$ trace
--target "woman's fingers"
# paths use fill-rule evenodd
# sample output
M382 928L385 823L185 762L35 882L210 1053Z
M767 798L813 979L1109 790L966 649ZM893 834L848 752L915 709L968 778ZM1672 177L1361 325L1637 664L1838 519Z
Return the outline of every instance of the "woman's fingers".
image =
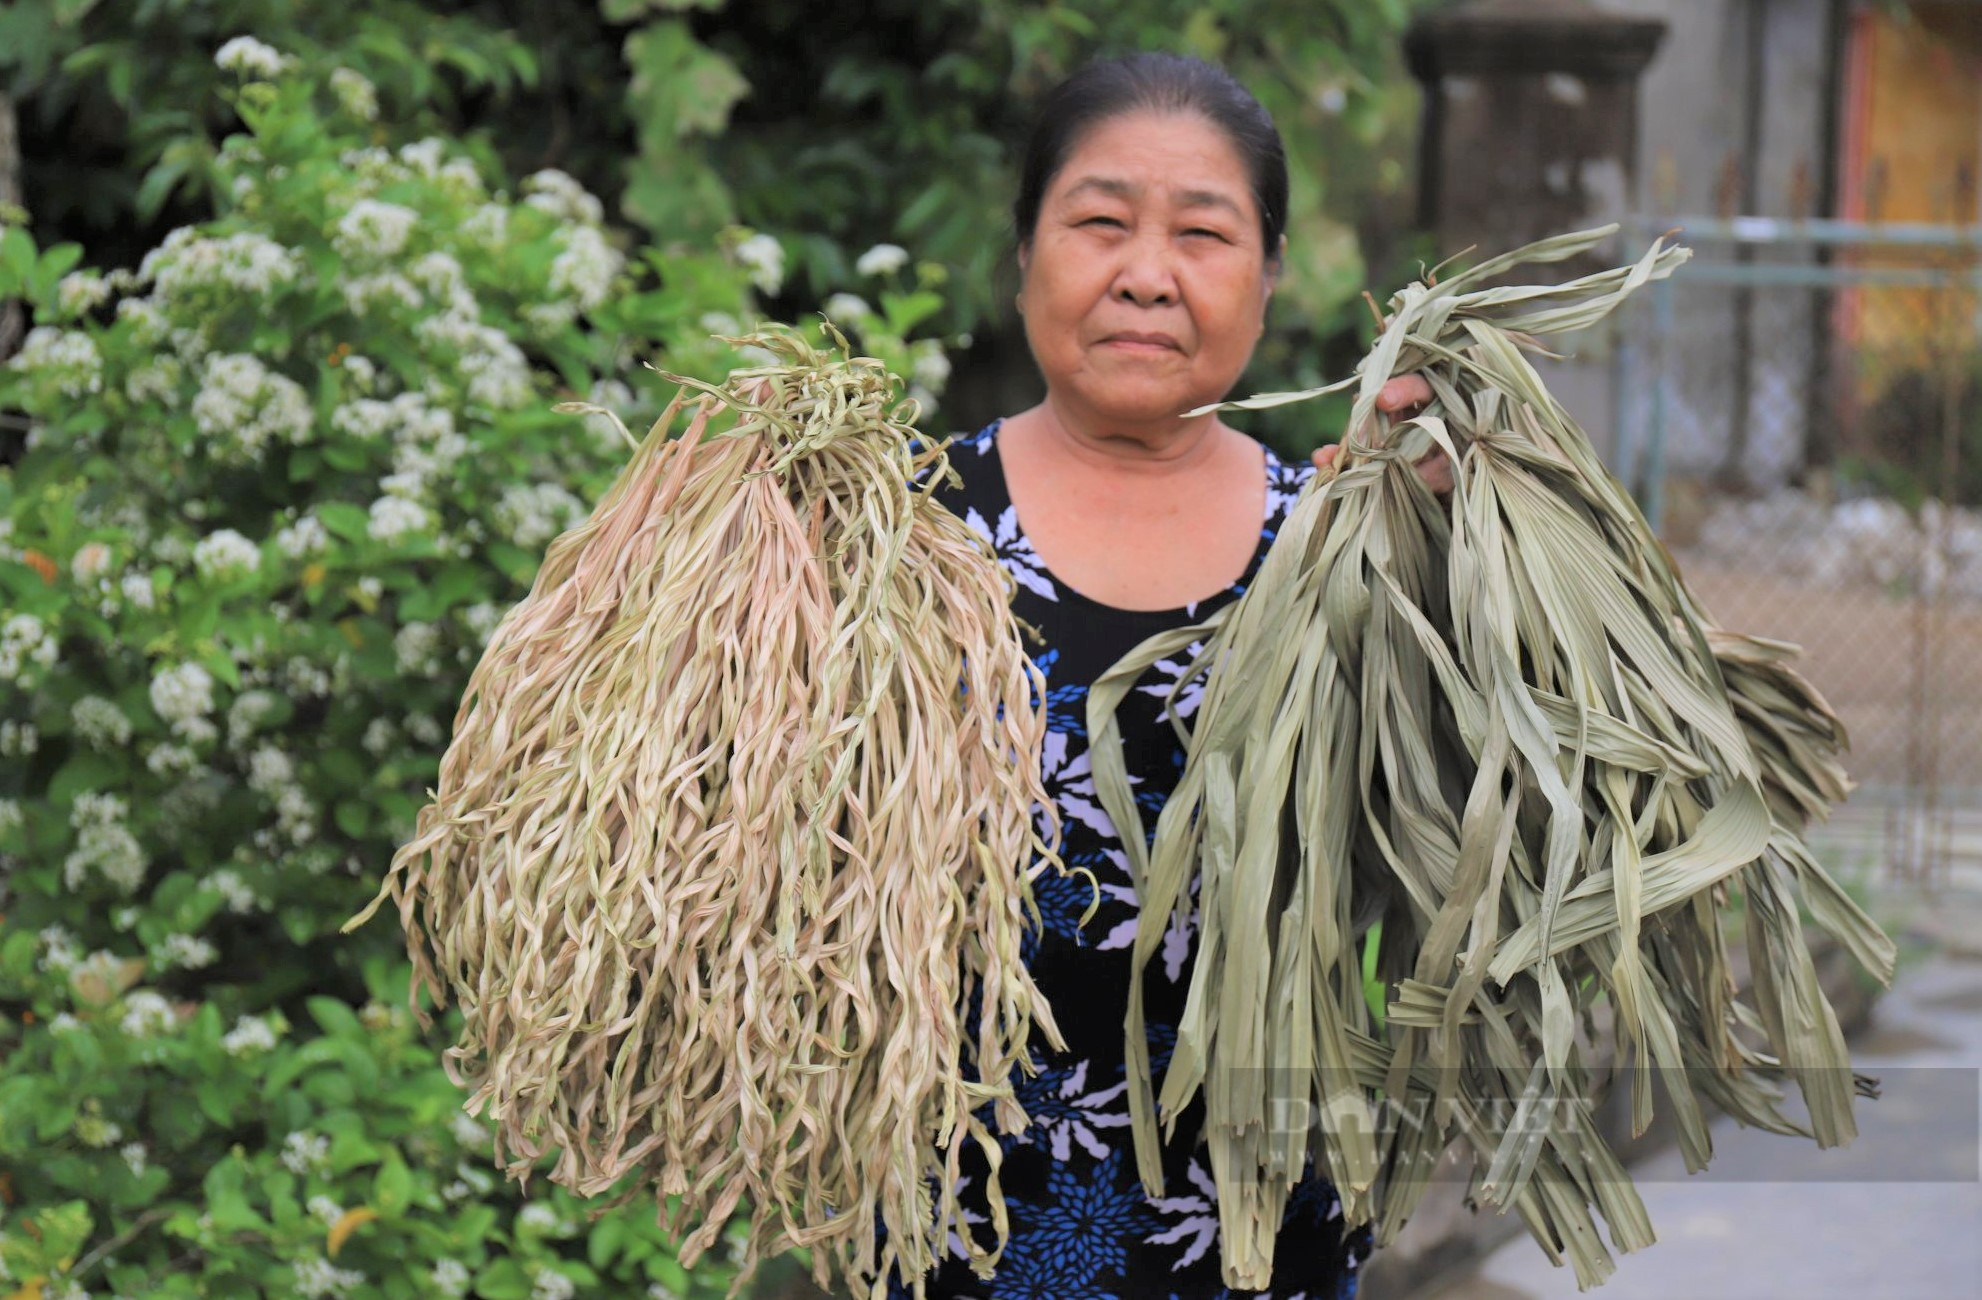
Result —
M1397 377L1387 382L1379 392L1376 407L1387 414L1408 418L1433 400L1434 394L1430 384L1421 376L1413 374ZM1414 467L1429 488L1439 496L1448 495L1454 488L1451 463L1442 450L1435 450L1416 462ZM1314 464L1324 468L1333 462L1340 450L1339 443L1318 448L1313 454Z
M1452 493L1454 481L1450 459L1442 449L1435 449L1414 463L1414 467L1427 486L1435 495L1443 497Z
M1376 403L1377 408L1388 413L1409 412L1428 404L1434 396L1431 386L1422 376L1411 374L1391 379L1380 389Z

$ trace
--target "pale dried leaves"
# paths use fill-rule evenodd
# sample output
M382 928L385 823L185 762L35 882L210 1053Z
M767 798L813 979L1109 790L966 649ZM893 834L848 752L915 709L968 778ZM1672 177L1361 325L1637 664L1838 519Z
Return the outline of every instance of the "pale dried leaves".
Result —
M690 1266L740 1206L751 1216L747 1264L793 1246L809 1246L822 1284L832 1270L879 1296L888 1269L919 1280L957 1232L987 1270L1005 1241L1004 1207L992 1176L990 1249L974 1241L955 1200L961 1151L975 1141L997 1169L997 1136L1025 1123L1011 1086L1034 1022L1058 1046L1050 1013L1020 961L1020 934L1033 910L1028 877L1059 833L1040 783L1043 681L1021 646L1005 575L977 536L919 487L948 472L942 453L917 442L914 407L879 363L820 352L783 332L744 340L777 350L780 364L735 373L720 389L689 381L587 521L553 542L531 593L502 622L470 680L434 792L382 889L399 907L419 986L460 1003L464 1030L446 1065L497 1128L498 1154L514 1177L553 1156L552 1179L582 1194L654 1192ZM735 426L718 434L710 420L726 408ZM669 435L684 406L693 412L685 434Z
M1712 629L1637 510L1526 359L1538 336L1586 327L1686 255L1656 244L1637 264L1552 287L1478 288L1514 264L1560 260L1595 245L1608 230L1560 237L1400 293L1360 374L1352 428L1380 428L1307 489L1245 595L1210 624L1150 642L1108 673L1089 695L1096 785L1136 866L1142 895L1127 1035L1134 1138L1146 1186L1160 1189L1157 1128L1203 1091L1229 1285L1268 1287L1275 1233L1311 1142L1352 1223L1372 1222L1387 1242L1419 1202L1436 1159L1454 1137L1472 1148L1478 1201L1518 1211L1553 1259L1567 1255L1586 1286L1614 1269L1591 1209L1623 1251L1654 1239L1640 1199L1592 1123L1591 1009L1606 1001L1627 1057L1635 1125L1650 1122L1655 1076L1669 1102L1689 1168L1710 1156L1703 1097L1744 1121L1837 1144L1854 1136L1850 1060L1801 933L1797 901L1881 979L1890 977L1893 946L1801 846L1800 827L1845 793L1837 719L1789 666L1790 648ZM1112 726L1113 707L1146 666L1201 637L1204 695L1191 727L1186 770L1146 854ZM1154 1093L1140 1018L1140 975L1199 875L1200 947L1171 1065ZM1437 399L1413 421L1370 425L1382 383L1410 371L1429 378ZM1720 920L1729 890L1744 897L1753 1005L1735 1000ZM1363 996L1361 940L1379 919L1387 1017L1374 1019ZM1456 483L1449 516L1411 467L1434 447L1452 456ZM1778 1108L1781 1080L1796 1081L1811 1112L1807 1129ZM1231 405L1258 408L1313 395L1273 394Z

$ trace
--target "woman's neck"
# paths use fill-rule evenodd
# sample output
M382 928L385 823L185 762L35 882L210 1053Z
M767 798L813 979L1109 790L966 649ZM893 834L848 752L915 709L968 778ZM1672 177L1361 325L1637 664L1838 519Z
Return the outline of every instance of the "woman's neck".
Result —
M1000 437L1009 439L1015 434L1035 454L1091 471L1162 478L1197 472L1218 453L1229 432L1215 416L1176 419L1148 425L1126 425L1086 418L1056 402L1050 395L1038 405L1005 421Z

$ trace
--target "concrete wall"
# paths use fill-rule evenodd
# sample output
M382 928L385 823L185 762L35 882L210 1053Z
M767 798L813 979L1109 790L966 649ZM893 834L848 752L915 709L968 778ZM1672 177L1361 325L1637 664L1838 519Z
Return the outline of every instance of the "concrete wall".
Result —
M1666 38L1640 82L1637 108L1639 163L1631 209L1648 219L1737 214L1789 218L1823 213L1831 165L1826 107L1833 35L1832 0L1595 0L1600 9L1667 22ZM1673 327L1662 359L1640 348L1641 365L1626 392L1615 389L1615 375L1578 377L1578 399L1605 408L1593 421L1608 430L1620 419L1631 422L1636 444L1643 447L1651 414L1648 364L1671 366L1665 426L1667 468L1680 476L1709 478L1737 468L1736 480L1763 489L1800 475L1817 402L1813 357L1823 296L1809 289L1738 290L1708 283L1701 263L1733 260L1733 249L1696 243L1696 266L1675 280ZM1748 137L1751 22L1760 14L1759 120L1752 143ZM1651 321L1648 294L1625 322L1644 341ZM1757 261L1793 259L1803 254L1763 252Z

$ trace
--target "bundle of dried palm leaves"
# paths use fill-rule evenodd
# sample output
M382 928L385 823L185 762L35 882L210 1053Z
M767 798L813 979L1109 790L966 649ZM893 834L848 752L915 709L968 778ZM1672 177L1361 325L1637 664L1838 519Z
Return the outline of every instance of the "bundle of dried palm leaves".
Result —
M363 920L389 896L399 907L419 987L459 1001L464 1025L447 1067L492 1121L512 1177L554 1155L553 1181L593 1196L636 1174L624 1196L654 1192L691 1265L741 1204L751 1215L746 1265L792 1246L810 1247L822 1286L831 1268L878 1296L890 1267L919 1280L962 1224L953 1191L967 1141L998 1157L984 1108L1005 1133L1024 1125L1011 1085L1035 1021L1056 1046L1059 1033L1020 960L1020 934L1033 910L1027 872L1053 860L1040 783L1043 681L1023 651L1004 573L973 533L925 491L948 464L914 434L915 406L878 362L819 351L782 331L740 340L776 350L779 364L735 372L721 388L688 381L588 520L553 542L530 594L503 620L471 678L432 797ZM988 1271L1007 1231L995 1178L988 1190L997 1242L974 1261ZM694 412L685 433L669 436L684 406Z
M1390 1240L1419 1201L1436 1160L1455 1137L1475 1152L1475 1199L1518 1211L1556 1263L1567 1253L1585 1287L1613 1270L1591 1208L1627 1252L1654 1239L1640 1199L1591 1120L1600 1085L1587 1048L1595 1005L1608 1002L1641 1132L1661 1082L1691 1169L1711 1155L1703 1097L1745 1122L1834 1144L1854 1136L1850 1060L1804 943L1797 900L1881 980L1891 977L1892 944L1802 848L1800 829L1844 793L1838 721L1787 664L1792 649L1711 629L1640 513L1528 362L1537 338L1584 328L1687 255L1657 242L1637 264L1550 287L1480 287L1519 263L1557 261L1594 247L1609 229L1549 239L1441 282L1433 274L1396 295L1359 377L1352 428L1370 428L1298 502L1245 595L1210 624L1151 641L1111 671L1089 696L1096 786L1139 872L1141 912L1127 1030L1134 1132L1145 1184L1160 1190L1157 1130L1202 1090L1229 1284L1265 1288L1286 1199L1311 1147L1349 1217ZM1199 639L1203 695L1187 736L1188 766L1146 853L1111 723L1115 705L1145 667ZM1158 1097L1150 1081L1138 981L1197 876L1200 947L1178 1040ZM1378 390L1400 373L1424 374L1437 397L1414 420L1372 424ZM1722 923L1730 890L1744 902L1753 1005L1735 999ZM1450 456L1456 485L1448 514L1412 467L1433 448ZM1380 1023L1364 1000L1361 938L1379 921L1375 968L1389 995ZM1806 1129L1779 1109L1781 1081L1798 1083L1811 1115ZM1231 404L1260 408L1327 389Z

